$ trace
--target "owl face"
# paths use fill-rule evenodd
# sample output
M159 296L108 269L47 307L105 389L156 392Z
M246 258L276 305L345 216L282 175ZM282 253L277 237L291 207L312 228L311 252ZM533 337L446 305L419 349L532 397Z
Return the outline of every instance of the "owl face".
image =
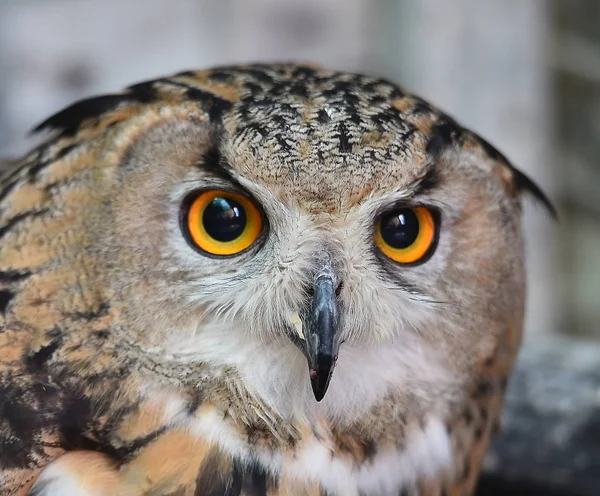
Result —
M539 190L489 145L428 104L385 81L357 75L286 65L220 69L204 73L189 73L132 87L128 92L102 100L102 116L90 115L90 105L69 108L45 124L59 128L59 139L69 139L68 118L77 122L80 137L88 133L85 153L93 153L93 165L81 172L92 186L85 199L86 250L97 259L98 275L115 307L120 307L122 340L170 368L183 366L196 380L236 371L249 391L284 414L320 408L334 416L355 416L390 394L418 409L448 408L478 365L501 347L512 357L519 340L523 311L524 285L519 193L526 188L539 196ZM66 158L83 152L75 147Z

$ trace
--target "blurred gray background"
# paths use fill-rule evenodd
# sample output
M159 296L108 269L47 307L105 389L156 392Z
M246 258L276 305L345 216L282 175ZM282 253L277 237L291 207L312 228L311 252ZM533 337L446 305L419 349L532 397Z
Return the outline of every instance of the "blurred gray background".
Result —
M186 69L248 61L299 59L390 78L441 107L467 126L483 135L540 184L558 206L561 223L555 224L540 210L528 203L526 213L530 286L526 328L528 339L547 339L556 334L600 338L600 6L598 0L179 0L0 0L0 156L20 155L31 143L25 134L38 122L75 100L101 92L109 92L138 81Z

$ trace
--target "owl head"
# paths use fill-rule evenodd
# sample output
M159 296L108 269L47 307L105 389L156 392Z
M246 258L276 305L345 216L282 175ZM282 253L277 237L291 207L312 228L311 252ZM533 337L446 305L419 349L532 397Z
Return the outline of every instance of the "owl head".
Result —
M161 373L195 381L231 375L242 377L248 390L282 412L323 407L333 416L360 411L393 391L414 404L451 401L472 374L491 356L513 357L520 339L524 302L524 268L521 226L521 193L528 192L549 206L541 191L488 143L421 99L382 79L291 64L236 67L185 73L132 86L124 92L77 103L43 123L39 129L55 129L55 136L30 157L40 189L45 188L53 233L45 242L63 238L53 263L76 264L81 269L77 284L83 301L101 303L115 315L109 327L121 347L147 357Z

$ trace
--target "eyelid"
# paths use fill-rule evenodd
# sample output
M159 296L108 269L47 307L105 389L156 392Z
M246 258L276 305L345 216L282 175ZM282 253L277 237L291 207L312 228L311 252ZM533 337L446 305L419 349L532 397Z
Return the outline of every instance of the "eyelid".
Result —
M209 178L202 180L194 180L188 181L197 187L191 187L186 189L180 197L180 202L193 195L197 196L207 191L218 190L229 193L246 196L254 201L256 201L250 193L241 187L237 185L219 178Z
M414 201L411 199L402 199L392 203L378 206L373 216L376 223L382 217L391 212L400 209L404 209L425 208L431 211L439 225L441 222L441 209L437 206L430 203L418 201Z

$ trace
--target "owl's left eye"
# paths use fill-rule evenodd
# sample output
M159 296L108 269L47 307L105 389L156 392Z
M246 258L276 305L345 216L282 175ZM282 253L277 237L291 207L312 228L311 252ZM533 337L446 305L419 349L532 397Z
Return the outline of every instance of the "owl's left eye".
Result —
M184 229L190 240L197 248L211 255L226 256L238 254L250 247L258 238L262 230L262 216L257 206L245 196L220 190L210 190L202 192L188 203L187 212L184 211Z
M432 253L435 246L438 226L435 212L425 207L416 207L412 208L400 208L384 214L377 223L374 235L376 245L387 257L399 263L406 264L413 264L422 261Z

